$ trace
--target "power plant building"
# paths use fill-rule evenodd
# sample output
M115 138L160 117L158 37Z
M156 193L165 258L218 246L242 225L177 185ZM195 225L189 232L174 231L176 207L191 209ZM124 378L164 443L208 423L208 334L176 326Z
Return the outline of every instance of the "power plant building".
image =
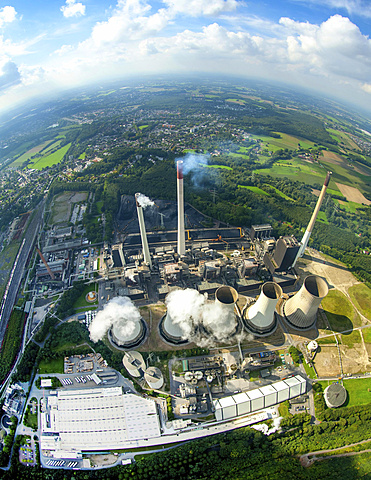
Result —
M130 441L159 437L161 433L160 424L155 401L151 399L132 394L123 394L122 387L101 388L74 390L58 390L56 394L47 396L43 410L40 414L41 424L40 449L53 452L54 458L73 457L77 452L90 451L102 451L125 448Z
M277 404L305 393L306 391L306 380L298 374L287 379L279 381L263 387L223 398L214 400L215 416L218 421L227 420L239 416L255 412L264 408Z

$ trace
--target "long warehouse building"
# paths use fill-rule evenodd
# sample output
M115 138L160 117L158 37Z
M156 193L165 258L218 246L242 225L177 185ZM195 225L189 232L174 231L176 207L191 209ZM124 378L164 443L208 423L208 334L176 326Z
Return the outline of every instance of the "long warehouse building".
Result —
M306 380L299 375L297 375L259 388L218 399L213 401L216 419L219 421L231 419L235 417L245 415L274 405L293 398L306 392Z

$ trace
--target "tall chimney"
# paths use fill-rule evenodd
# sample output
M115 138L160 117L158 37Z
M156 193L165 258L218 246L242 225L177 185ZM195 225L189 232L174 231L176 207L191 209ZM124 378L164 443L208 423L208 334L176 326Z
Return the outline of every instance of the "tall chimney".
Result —
M305 232L303 236L299 250L293 263L291 267L294 267L298 259L303 256L316 221L317 216L321 207L323 201L332 173L332 172L328 170L326 178L321 191L316 205L309 223Z
M183 180L183 161L178 159L177 164L177 192L178 214L178 235L177 250L179 255L185 255L185 239L184 216L184 203Z
M146 232L143 212L143 208L138 201L138 197L140 196L140 193L136 193L135 195L137 210L139 224L142 244L143 254L144 258L144 262L148 264L150 268L152 268L152 264L149 249Z

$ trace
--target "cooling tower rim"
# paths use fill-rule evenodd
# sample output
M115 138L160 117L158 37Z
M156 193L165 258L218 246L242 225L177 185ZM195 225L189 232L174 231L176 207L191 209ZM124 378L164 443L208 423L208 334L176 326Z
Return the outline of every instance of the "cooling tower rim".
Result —
M314 274L310 274L312 275L309 275L304 279L302 288L306 288L305 289L308 293L310 295L314 298L319 298L317 299L324 298L328 294L329 288L327 281L324 278ZM313 280L315 281L318 288L320 294L318 295L312 293L308 287L308 282L312 281Z
M221 304L230 305L234 304L237 302L238 298L238 292L232 287L225 285L223 285L218 288L215 293L215 299L219 301ZM226 296L226 292L227 292L232 295L233 301L226 301L225 297L223 300L223 296Z
M167 332L164 328L164 323L167 315L167 311L162 317L158 325L159 332L161 337L162 341L173 346L176 345L184 345L190 343L188 339L183 339L180 337L174 337Z
M275 282L269 281L271 282L265 282L261 287L261 292L268 298L274 300L278 300L283 295L283 291L281 286ZM273 297L267 294L269 293L274 293L275 296ZM274 290L272 292L271 288L272 289Z
M147 324L141 316L140 321L140 331L138 335L133 339L128 339L130 340L121 344L116 342L112 331L112 327L108 330L107 335L108 339L112 346L120 350L124 351L135 348L142 344L146 338L149 331Z

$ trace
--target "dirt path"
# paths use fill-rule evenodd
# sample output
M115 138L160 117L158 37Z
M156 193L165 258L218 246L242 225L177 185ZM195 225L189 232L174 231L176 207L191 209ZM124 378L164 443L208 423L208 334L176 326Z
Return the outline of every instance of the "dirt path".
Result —
M304 467L308 467L316 461L332 458L347 456L358 455L356 454L371 452L371 449L364 450L355 452L350 452L328 456L322 457L315 457L319 454L324 454L337 451L342 450L346 448L351 448L355 446L363 444L371 441L371 439L367 439L362 441L340 447L333 449L328 449L311 452L299 456L300 462Z

